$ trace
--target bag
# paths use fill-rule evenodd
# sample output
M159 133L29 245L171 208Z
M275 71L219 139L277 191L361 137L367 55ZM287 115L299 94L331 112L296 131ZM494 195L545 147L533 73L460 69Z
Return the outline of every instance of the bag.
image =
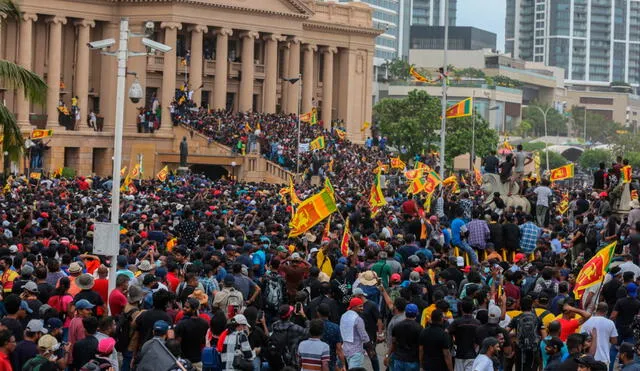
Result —
M594 223L590 223L587 227L585 234L585 242L587 246L592 247L596 247L597 245L597 231L596 227Z
M111 363L107 362L99 363L99 362L95 360L91 360L88 362L80 368L80 371L93 371L106 370L110 368L111 367Z
M267 340L266 357L272 369L282 369L285 365L290 364L292 358L289 350L287 333L292 324L283 331L273 331Z
M234 356L233 363L233 368L236 370L247 371L251 371L254 369L253 364L253 362L249 360L246 360L242 354L237 354Z
M538 319L535 314L528 312L524 312L518 318L517 334L518 346L523 351L533 351L537 350L540 339L538 335Z
M203 367L202 370L205 371L222 371L222 366L221 357L219 353L215 347L204 347L201 353L201 359Z
M240 314L244 312L244 301L242 295L239 291L232 290L227 298L226 302L226 306L228 315L231 315L233 312L233 316L228 317L231 318L237 314Z
M39 371L42 366L49 362L48 360L42 357L36 357L31 359L24 364L22 368L23 371Z
M284 303L283 287L279 277L267 277L266 280L265 291L264 289L265 304L266 308L272 311L276 311L279 309L280 305Z
M131 325L133 315L139 311L137 308L125 313L121 313L118 317L114 337L116 341L115 349L119 352L126 352L128 348L132 336Z

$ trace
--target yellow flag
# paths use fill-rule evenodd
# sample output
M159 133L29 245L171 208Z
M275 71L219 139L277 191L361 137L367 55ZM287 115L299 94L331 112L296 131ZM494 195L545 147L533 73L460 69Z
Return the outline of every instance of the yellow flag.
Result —
M165 165L156 175L157 179L163 182L165 181L169 172L168 170L168 166Z

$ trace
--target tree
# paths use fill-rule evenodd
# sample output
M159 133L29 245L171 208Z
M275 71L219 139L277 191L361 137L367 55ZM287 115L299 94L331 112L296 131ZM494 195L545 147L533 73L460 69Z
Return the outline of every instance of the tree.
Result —
M22 89L26 99L36 103L44 103L46 99L47 86L43 79L38 75L5 59L0 59L0 81L2 81L4 89ZM13 160L17 160L23 147L24 139L14 116L4 104L0 103L0 127L2 128L3 142L3 151L8 153ZM21 13L19 7L12 0L0 0L0 15L11 18L20 23L21 17Z
M402 59L396 58L396 59L389 61L385 63L388 71L388 75L390 80L407 80L410 76L409 72L410 66L408 62Z
M623 157L629 160L629 164L634 168L640 168L640 152L627 152ZM609 166L609 162L605 165Z
M557 153L552 151L548 151L549 153L549 169L553 169L567 164L568 160L566 159L561 155ZM546 171L546 154L544 151L540 154L541 162L541 169L545 169Z
M546 146L546 144L542 142L525 142L527 143L522 143L524 151L531 152L544 150Z
M542 105L534 103L523 110L523 119L531 123L532 125L533 136L544 136L545 132L544 127L544 116L537 107L541 108L543 111L547 111L547 131L548 135L567 135L568 132L565 118L556 110L546 105Z
M524 138L526 138L528 133L532 130L533 126L530 122L526 120L522 120L518 126L516 130L516 132L522 136Z
M456 118L447 120L446 141L446 159L450 164L456 156L471 152L472 143L473 127L472 117L465 117L463 118ZM482 158L488 155L491 150L495 150L498 140L498 134L495 130L491 129L488 122L477 114L475 124L475 153L477 158Z
M607 165L612 159L611 152L605 150L599 149L590 149L583 152L579 159L579 163L583 169L598 168L600 163L603 162Z
M403 99L386 98L381 100L374 106L373 114L382 135L387 136L391 145L398 146L405 145L411 154L419 153L428 148L429 144L436 141L436 129L440 127L440 118L441 108L439 99L431 96L424 91L413 90Z

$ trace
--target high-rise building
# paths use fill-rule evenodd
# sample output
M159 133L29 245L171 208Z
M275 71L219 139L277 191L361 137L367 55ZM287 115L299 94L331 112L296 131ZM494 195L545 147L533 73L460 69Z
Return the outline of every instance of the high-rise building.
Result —
M380 66L386 62L398 58L404 59L408 58L409 40L409 30L411 22L411 8L412 0L338 0L343 3L352 2L359 2L367 4L373 9L373 23L374 27L384 31L381 35L376 38L376 45L374 59L374 66Z
M413 3L411 17L411 24L414 25L440 26L444 26L445 12L445 3L447 0L413 0ZM449 21L449 25L454 26L456 25L457 4L457 0L448 0L449 13L448 12Z
M506 13L505 47L507 52L518 58L530 61L542 62L548 65L564 68L566 82L576 85L608 85L612 82L626 82L634 86L640 85L640 0L507 0Z

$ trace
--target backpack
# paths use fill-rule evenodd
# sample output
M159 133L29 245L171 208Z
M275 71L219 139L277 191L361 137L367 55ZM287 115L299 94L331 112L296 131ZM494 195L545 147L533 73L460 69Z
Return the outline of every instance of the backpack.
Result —
M288 339L287 335L292 324L283 331L273 331L267 340L266 353L266 357L271 369L277 370L281 369L286 365L291 364L293 358L290 352Z
M201 353L202 369L204 371L222 371L222 364L221 357L215 346L211 347L204 347Z
M349 304L351 297L351 285L348 284L346 280L342 283L336 279L335 280L338 284L337 286L338 290L341 294L341 303L344 304Z
M98 361L94 360L90 360L90 361L83 365L80 369L80 371L93 371L106 370L110 368L112 363L106 362L99 363Z
M534 351L538 349L538 344L540 339L538 335L538 318L534 313L526 312L518 316L517 339L519 348L524 351Z
M39 371L42 366L49 362L48 360L42 357L36 357L31 359L24 364L22 368L23 371Z
M119 352L126 352L130 343L132 333L131 328L131 324L133 315L139 311L138 309L133 309L128 312L122 313L118 316L114 337L116 341L115 349Z
M585 235L585 243L589 246L593 247L597 246L597 233L598 235L597 229L594 223L589 223L586 230Z
M241 293L236 290L232 290L227 297L226 301L226 305L223 307L227 309L228 314L235 313L232 315L238 314L242 314L244 311L244 300Z
M273 311L277 311L279 307L284 301L284 295L281 281L280 281L279 277L267 277L264 292L264 301L266 308Z
M556 296L556 292L554 289L554 283L552 282L547 286L545 282L543 281L541 285L542 289L539 295L542 297L546 297L548 298L548 302L551 303L552 299Z

